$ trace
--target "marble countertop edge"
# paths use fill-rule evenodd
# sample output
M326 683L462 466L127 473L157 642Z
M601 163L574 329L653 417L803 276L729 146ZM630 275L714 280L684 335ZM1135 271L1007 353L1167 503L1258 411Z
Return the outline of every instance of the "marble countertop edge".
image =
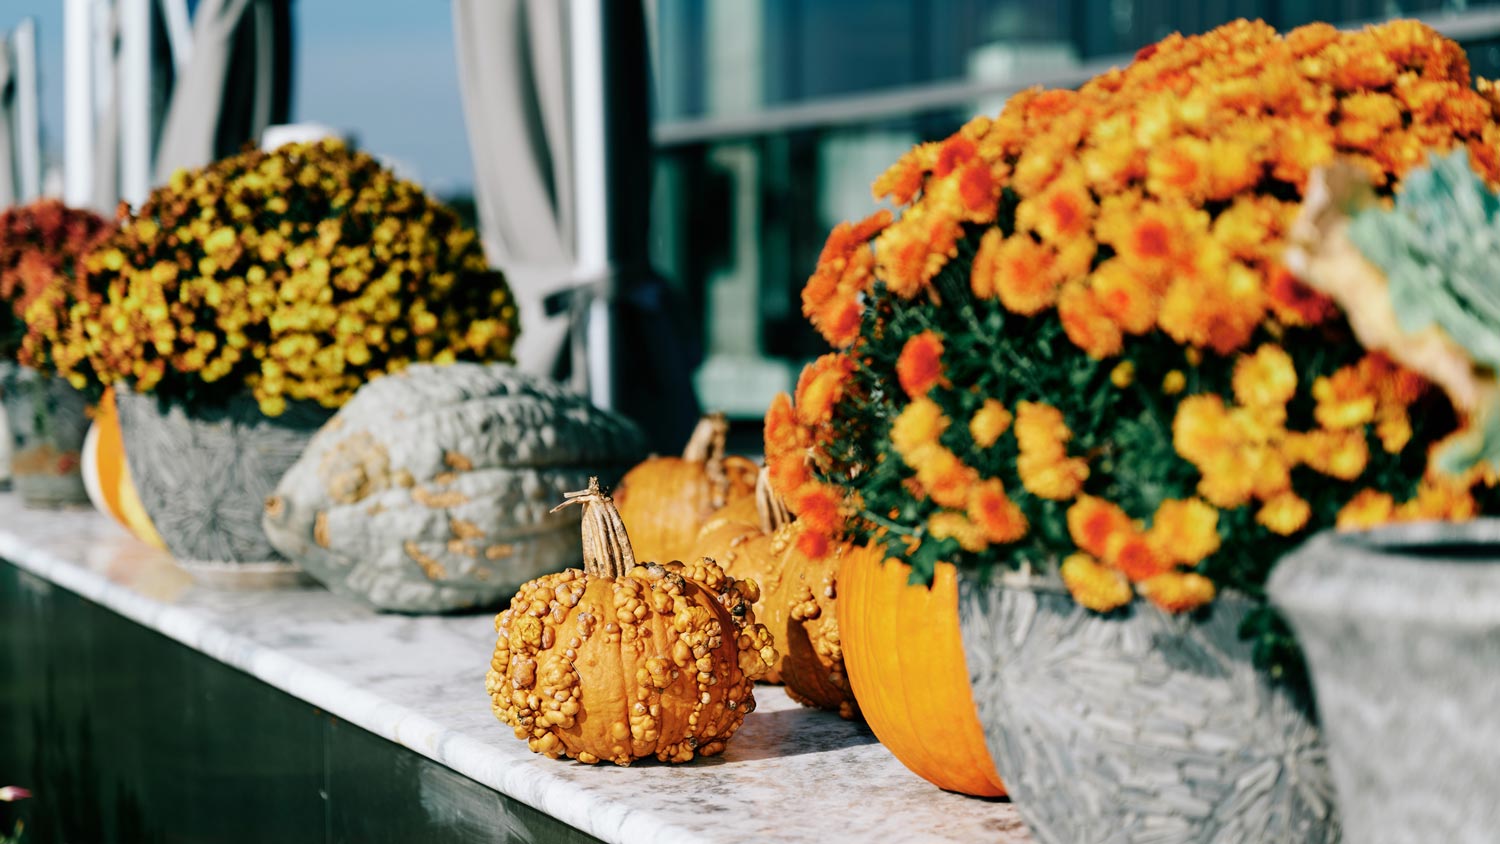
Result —
M141 543L105 516L89 510L28 510L14 494L0 494L0 558L23 571L21 601L33 589L39 600L50 589L67 591L287 694L321 713L413 751L461 777L611 844L703 844L758 840L826 843L894 840L940 844L974 841L1025 844L1031 840L1014 805L939 791L902 766L866 726L797 705L779 688L756 689L758 707L724 755L681 766L646 760L630 768L552 760L533 753L493 716L482 688L496 635L488 614L417 616L383 613L320 588L229 589L197 583L168 554ZM424 791L451 781L422 777L416 797L439 805L443 795Z
M415 752L602 840L632 841L649 840L669 844L698 842L696 835L620 805L601 801L582 787L546 772L512 765L508 759L496 759L496 748L448 729L412 709L395 704L313 666L274 652L247 638L221 629L195 611L161 604L35 546L24 543L8 531L0 530L0 558L38 577L92 601L184 645L242 671L315 707Z

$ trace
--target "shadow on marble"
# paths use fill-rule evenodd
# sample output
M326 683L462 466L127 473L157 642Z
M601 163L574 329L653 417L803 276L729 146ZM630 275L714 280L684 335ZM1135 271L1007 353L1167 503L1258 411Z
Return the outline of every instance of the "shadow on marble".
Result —
M740 731L730 743L724 754L694 762L706 766L728 765L752 761L782 759L792 756L823 753L877 744L878 740L862 722L847 722L832 713L800 708L769 711L759 709L748 716ZM768 695L786 695L782 687L760 685L754 690L759 703Z

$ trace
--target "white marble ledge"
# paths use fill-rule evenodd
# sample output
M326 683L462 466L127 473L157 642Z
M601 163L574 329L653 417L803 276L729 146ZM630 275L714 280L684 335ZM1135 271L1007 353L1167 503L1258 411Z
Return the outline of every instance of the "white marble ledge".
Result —
M865 728L793 704L779 687L757 688L757 707L722 756L675 767L648 761L626 768L551 760L534 754L491 714L483 680L494 643L492 616L414 617L380 614L318 588L221 592L198 586L163 553L147 547L95 512L23 510L14 494L0 494L0 558L222 661L321 709L408 748L608 842L685 842L808 841L994 842L1018 844L1031 841L1011 804L944 793L907 771Z

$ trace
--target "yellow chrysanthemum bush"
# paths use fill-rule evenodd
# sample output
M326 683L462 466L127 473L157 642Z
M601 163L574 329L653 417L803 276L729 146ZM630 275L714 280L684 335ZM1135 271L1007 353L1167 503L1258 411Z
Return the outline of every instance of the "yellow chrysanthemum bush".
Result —
M364 381L417 361L508 360L518 327L515 303L501 273L489 269L476 233L414 183L402 180L366 154L329 140L286 145L272 152L247 151L198 170L178 172L120 225L118 234L84 259L90 289L105 291L98 301L80 301L56 336L53 358L65 376L70 362L88 360L105 382L124 381L137 390L188 403L221 401L248 389L267 416L279 416L290 401L311 401L330 408L341 406Z
M1500 180L1500 127L1488 101L1473 90L1462 49L1417 22L1395 22L1354 33L1314 24L1281 36L1263 24L1239 21L1197 37L1171 36L1077 90L1032 90L1014 96L997 118L976 118L949 139L917 146L877 180L873 191L899 208L835 228L803 293L804 312L835 349L804 370L793 401L782 395L767 414L766 447L774 485L805 525L803 550L816 555L837 538L880 542L926 580L940 561L980 570L999 564L1055 573L1079 603L1105 613L1141 597L1170 612L1192 612L1228 588L1260 598L1268 572L1282 554L1320 528L1365 526L1397 519L1465 519L1488 504L1489 488L1427 471L1430 448L1462 424L1439 389L1357 344L1336 305L1295 279L1280 263L1281 247L1310 171L1341 157L1367 170L1387 194L1431 151L1466 146L1476 169L1491 185ZM1243 633L1256 638L1256 657L1279 675L1301 670L1290 636L1269 609L1252 614Z

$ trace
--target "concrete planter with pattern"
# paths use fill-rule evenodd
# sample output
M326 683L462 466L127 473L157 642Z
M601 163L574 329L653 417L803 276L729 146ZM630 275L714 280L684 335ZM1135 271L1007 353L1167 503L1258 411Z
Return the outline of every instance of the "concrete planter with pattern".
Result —
M8 439L9 469L14 487L26 506L47 508L89 504L81 470L81 453L89 423L86 397L65 380L6 362L0 362L0 401L5 407L5 424L0 431Z
M1236 634L1250 604L1243 596L1223 595L1199 618L1174 617L1140 601L1105 617L1077 606L1060 585L1013 576L987 585L966 579L960 589L960 618L973 691L989 749L1016 805L1040 844L1136 842L1289 842L1323 844L1341 839L1321 737L1306 708L1251 665L1250 645Z
M287 469L295 462L318 429L333 412L311 403L293 403L279 418L266 417L250 394L241 395L219 407L186 409L175 403L164 407L155 396L119 388L115 398L128 466L143 508L177 562L205 582L234 586L277 585L302 579L301 571L273 548L260 524L265 501Z
M1500 519L1486 518L1463 524L1429 523L1398 525L1364 533L1320 535L1281 561L1268 583L1271 598L1287 616L1303 646L1329 744L1330 767L1351 840L1379 844L1418 842L1489 844L1500 833L1500 697L1495 690L1500 673Z

